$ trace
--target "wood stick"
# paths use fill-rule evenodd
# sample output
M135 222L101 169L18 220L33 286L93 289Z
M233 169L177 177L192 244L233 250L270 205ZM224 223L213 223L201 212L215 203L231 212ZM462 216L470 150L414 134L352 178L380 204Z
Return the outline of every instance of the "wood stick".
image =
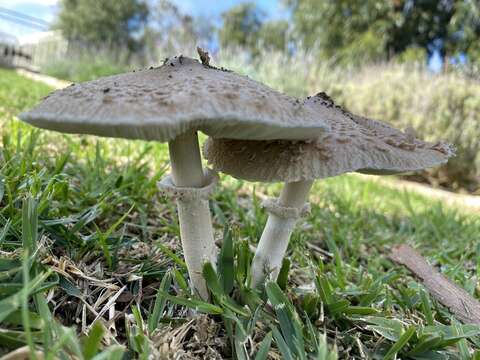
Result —
M405 266L419 278L421 279L424 285L437 300L444 305L461 321L466 324L471 324L480 325L480 302L474 298L462 288L440 273L433 267L416 251L408 245L400 245L395 247L389 257L395 262Z

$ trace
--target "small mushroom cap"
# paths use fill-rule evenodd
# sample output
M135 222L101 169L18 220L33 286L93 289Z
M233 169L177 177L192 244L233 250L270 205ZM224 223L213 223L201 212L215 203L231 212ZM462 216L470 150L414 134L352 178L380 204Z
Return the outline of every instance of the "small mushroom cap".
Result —
M348 172L356 171L371 174L381 175L401 173L419 170L445 163L454 153L454 147L443 143L429 143L416 139L411 129L404 133L382 122L356 116L337 106L333 102L326 94L321 93L306 100L305 104L314 108L329 122L331 132L315 140L297 141L278 140L270 141L246 141L209 138L204 147L204 156L215 169L231 175L237 178L253 181L274 182L278 181L291 182L324 178L335 176Z
M161 67L106 77L72 86L53 92L31 111L21 114L21 119L35 126L67 133L77 133L113 137L164 141L168 141L189 130L200 130L211 136L244 139L266 140L271 139L303 139L318 136L328 129L327 124L308 107L303 105L298 99L285 95L249 78L224 69L218 69L190 58L180 56L165 60Z

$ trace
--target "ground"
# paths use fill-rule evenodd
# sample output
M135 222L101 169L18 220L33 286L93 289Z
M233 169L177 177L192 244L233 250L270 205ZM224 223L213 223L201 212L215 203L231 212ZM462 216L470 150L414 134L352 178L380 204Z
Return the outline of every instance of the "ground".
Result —
M249 184L224 176L211 203L220 254L221 277L206 267L205 272L212 294L212 304L191 297L178 237L179 232L174 204L158 195L156 183L168 170L166 145L161 144L63 135L35 129L20 122L15 115L33 105L52 89L7 70L0 70L0 269L0 355L26 344L46 349L52 354L89 359L101 348L105 358L120 359L124 353L133 358L170 358L174 352L182 358L287 358L348 359L355 358L470 359L480 347L480 328L458 323L447 310L436 302L406 270L393 264L387 257L393 245L406 242L416 248L444 274L478 298L480 267L480 218L475 214L445 207L440 203L351 175L316 182L311 197L312 211L300 224L293 235L284 269L278 282L268 284L266 293L256 293L248 287L249 260L267 217L260 205L262 197L277 195L282 185Z

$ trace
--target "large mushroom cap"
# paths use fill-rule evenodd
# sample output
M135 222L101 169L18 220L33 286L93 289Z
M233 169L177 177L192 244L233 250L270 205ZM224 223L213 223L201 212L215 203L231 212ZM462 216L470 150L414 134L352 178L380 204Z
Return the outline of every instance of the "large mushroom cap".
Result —
M281 181L290 182L323 178L335 176L348 172L356 171L371 174L393 174L419 170L445 163L454 153L453 147L443 143L429 143L416 139L411 129L404 133L382 122L353 115L339 107L324 93L320 93L307 99L304 104L317 111L320 116L328 121L331 132L315 140L299 141L276 140L270 141L249 141L209 138L204 147L204 154L209 163L217 170L245 180L270 182Z
M38 127L70 133L92 134L102 136L167 141L191 129L200 130L211 136L244 139L300 139L311 138L319 135L328 128L323 120L315 115L314 111L295 98L285 95L247 77L222 69L218 69L190 58L179 56L166 60L161 67L106 77L75 85L54 92L48 96L34 109L20 115L21 119Z

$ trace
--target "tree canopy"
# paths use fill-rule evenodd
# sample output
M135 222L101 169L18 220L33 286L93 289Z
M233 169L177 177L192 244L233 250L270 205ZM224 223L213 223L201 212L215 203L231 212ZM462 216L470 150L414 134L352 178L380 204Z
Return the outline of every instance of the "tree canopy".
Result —
M291 9L295 35L297 42L307 49L316 49L325 57L344 62L383 60L398 56L414 48L423 49L426 54L430 55L436 50L443 57L461 52L474 58L478 57L480 30L480 16L479 3L471 0L366 0L362 1L352 0L285 0L286 5Z
M256 44L263 21L262 19L264 15L256 5L252 3L243 3L233 7L222 14L223 25L219 30L219 35L220 45L223 47L230 47L234 46L252 49L252 50L256 48Z
M56 25L67 39L73 40L95 45L124 46L131 50L137 50L140 44L138 33L142 30L146 23L148 15L148 7L146 3L141 0L121 0L109 1L87 0L61 0L59 8L60 8Z
M266 14L254 3L248 2L242 3L233 7L222 14L222 25L218 30L220 45L224 48L234 47L247 49L255 56L263 50L274 50L283 51L287 49L289 25L287 20L265 20Z

